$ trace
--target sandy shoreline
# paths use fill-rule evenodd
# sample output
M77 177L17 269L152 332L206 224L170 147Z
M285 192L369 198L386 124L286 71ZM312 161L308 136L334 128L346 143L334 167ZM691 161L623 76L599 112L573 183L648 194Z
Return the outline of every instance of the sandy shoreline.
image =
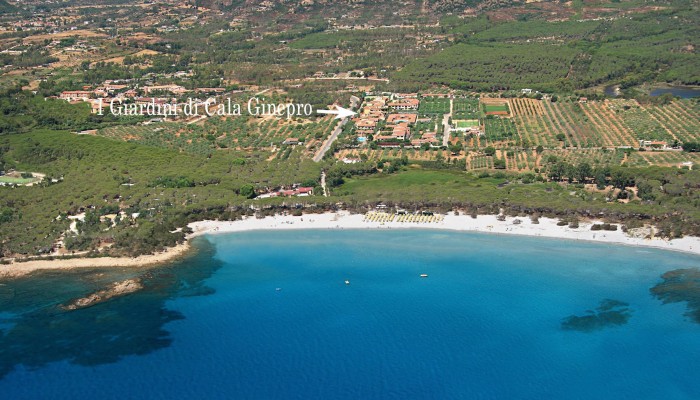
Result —
M345 212L338 213L308 214L301 216L281 216L267 217L260 219L252 217L237 221L200 221L189 224L193 231L188 240L201 235L264 230L323 229L429 229L521 235L537 237L581 240L607 244L619 244L685 252L700 255L700 237L690 237L668 240L658 238L645 239L649 232L649 228L636 230L630 236L620 230L614 231L591 231L591 225L596 221L580 223L577 229L557 225L558 219L541 217L536 225L527 217L506 217L505 221L499 221L495 215L481 215L476 218L466 215L455 215L449 212L441 222L425 223L389 222L382 223L366 221L364 215ZM36 260L5 265L0 265L0 279L18 277L39 270L68 270L76 268L125 267L140 267L168 262L184 255L190 248L189 241L160 253L130 258L125 257L115 258L80 258L61 260ZM516 219L520 220L521 224L513 224Z
M455 215L451 213L446 214L443 221L435 223L367 222L362 214L339 213L309 214L300 217L290 216L278 216L259 219L249 218L239 221L200 221L189 224L193 231L192 237L208 234L215 234L256 230L321 229L431 229L521 235L540 237L590 241L599 243L620 244L686 252L700 255L700 237L687 237L669 240L659 238L645 239L648 234L648 229L635 230L632 236L621 231L618 223L618 231L591 231L591 225L602 221L580 222L579 228L571 228L557 225L558 219L539 217L539 224L533 224L529 217L506 217L505 221L499 221L495 215L481 215L476 218L466 215ZM521 220L520 224L512 223L517 219Z
M168 249L166 251L151 255L144 255L136 257L109 257L87 258L56 259L54 260L35 260L23 262L17 262L6 265L0 265L0 279L20 277L39 270L69 270L79 268L125 267L142 267L164 263L177 258L185 254L191 248L190 243L187 242Z

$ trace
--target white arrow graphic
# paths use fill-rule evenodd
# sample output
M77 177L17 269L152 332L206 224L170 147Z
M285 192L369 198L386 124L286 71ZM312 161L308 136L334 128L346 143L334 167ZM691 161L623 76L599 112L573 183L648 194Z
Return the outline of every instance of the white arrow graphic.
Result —
M317 113L322 114L336 114L335 119L341 119L352 116L356 114L354 111L338 106L337 105L335 110L317 110Z

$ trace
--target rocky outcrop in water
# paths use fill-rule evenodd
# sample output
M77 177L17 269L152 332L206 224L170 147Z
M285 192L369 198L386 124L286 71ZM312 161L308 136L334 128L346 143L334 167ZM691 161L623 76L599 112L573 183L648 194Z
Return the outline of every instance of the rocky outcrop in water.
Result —
M61 305L61 308L65 310L75 310L92 306L111 299L117 297L132 293L133 293L144 288L140 279L127 279L127 280L116 282L109 288L92 293L84 297L73 300L66 304Z

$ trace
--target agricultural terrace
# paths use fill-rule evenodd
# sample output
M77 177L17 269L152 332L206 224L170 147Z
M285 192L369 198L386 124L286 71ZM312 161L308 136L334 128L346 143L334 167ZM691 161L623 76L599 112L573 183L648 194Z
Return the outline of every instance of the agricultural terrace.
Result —
M525 98L517 98L510 101L513 118L519 136L516 142L519 145L525 147L540 146L551 148L560 147L561 144L556 137L557 134L562 132L563 130L547 113L542 101Z
M485 112L489 115L501 115L501 113L508 113L508 108L507 104L485 104L484 106Z
M696 142L700 141L700 103L689 100L679 100L666 105L653 107L647 106L645 108L651 118L655 119L663 126L670 131L671 135L678 139L681 143L686 142Z
M441 121L441 117L437 115L434 115L430 117L422 117L418 119L416 123L412 129L412 138L415 138L429 132L436 132L440 137L443 132L443 127Z
M603 146L609 146L613 147L622 146L630 146L634 147L639 145L638 141L635 137L635 131L628 125L624 122L624 117L615 112L615 103L610 101L603 102L574 103L574 108L580 108L584 116L584 120L594 127L602 139Z
M520 116L515 117L523 142L555 148L556 134L564 134L563 146L580 148L597 147L639 146L639 140L668 140L670 144L673 138L669 128L665 128L651 117L650 113L633 100L607 100L603 102L589 102L585 103L571 102L541 102L544 114L534 116L529 109L523 110L518 103L515 113Z
M467 170L488 169L494 169L494 160L492 156L489 156L477 154L470 154L467 158Z
M409 160L418 161L441 161L449 163L459 163L463 165L466 158L464 154L457 156L452 155L448 150L443 150L436 148L427 149L403 148L385 148L383 149L342 149L335 154L336 158L341 160L345 158L352 159L364 159L372 161L377 161L394 159L406 156Z
M344 150L338 153L338 157L366 155L372 160L406 155L411 160L463 159L467 170L490 169L494 168L522 172L544 171L553 159L573 164L585 162L593 166L637 166L652 165L679 166L689 161L698 163L698 155L675 151L639 152L639 140L664 140L671 144L676 140L681 143L700 141L700 106L693 100L677 100L662 106L641 104L634 100L616 99L601 101L580 102L574 99L562 99L558 101L517 98L512 99L463 97L452 100L452 123L457 129L482 125L485 133L481 136L456 136L465 147L457 157L447 152L441 155L434 149L396 149L372 150L365 147ZM424 114L412 129L412 138L418 138L427 132L437 131L439 136L442 127L440 111L448 110L448 99L430 99L421 101L422 111L429 109L431 113ZM492 109L505 107L511 116L485 115L486 106ZM489 146L495 147L495 155L487 155L482 151ZM618 147L628 147L635 150L627 151ZM534 149L539 146L544 149L538 153ZM477 118L458 118L470 115Z
M538 165L541 168L549 163L561 161L575 165L585 162L593 166L620 166L627 158L625 151L618 149L610 149L606 150L600 149L578 149L576 150L545 150L541 155Z
M690 153L674 151L654 152L646 151L644 152L637 152L633 153L625 164L631 166L648 166L652 165L676 167L683 167L688 165L684 163L693 162L693 169L700 168L700 153Z
M644 140L665 141L670 143L677 139L674 134L669 128L662 125L646 108L642 106L635 100L612 100L606 102L609 111L622 122L622 125L628 129L634 139L632 145L639 146L639 141Z
M501 150L500 155L505 157L505 168L514 171L531 172L538 168L542 159L540 155L533 150L526 150L522 151L506 151L504 156Z
M463 120L478 119L481 115L479 107L479 98L457 98L453 100L453 109L452 116L453 120Z
M450 99L442 98L434 98L428 97L420 100L419 108L418 111L421 116L428 116L438 114L448 114L450 111Z
M698 156L686 154L684 158L683 153L677 152L654 153L658 158L648 163L644 157L649 157L644 152L638 153L633 151L628 157L623 149L545 149L541 154L530 149L526 150L497 150L493 157L483 155L477 152L470 152L467 158L467 169L490 168L486 165L492 165L494 161L483 161L484 156L496 160L501 159L506 163L499 168L520 172L531 172L537 169L544 170L550 164L561 161L575 165L585 162L592 166L646 165L650 165L658 162L659 165L677 165L681 162L697 160Z
M505 142L514 140L517 136L517 130L513 121L509 118L502 118L498 116L487 116L484 121L485 131L484 137L489 144L493 144L495 142Z
M572 158L591 157L590 164L631 165L675 165L686 160L679 156L643 154L633 154L629 160L624 160L600 149L627 146L638 148L640 140L663 140L670 144L676 142L700 141L700 106L693 100L678 100L662 106L641 104L634 100L618 99L580 103L574 100L547 101L525 98L512 99L461 97L452 100L452 122L457 129L482 125L485 133L482 137L467 137L461 139L467 150L477 151L487 146L494 146L508 156L504 156L506 168L514 170L532 170L541 166L537 156L528 151L540 145L548 150L563 149L571 153ZM270 160L294 157L311 157L335 126L335 121L328 117L321 119L288 121L275 118L258 118L241 116L233 118L210 118L199 124L188 124L168 122L146 125L109 127L99 131L99 135L165 148L177 149L191 153L208 155L217 150L230 149L240 151L266 151ZM412 138L419 138L429 132L437 132L439 139L442 133L442 113L450 111L450 99L424 98L420 104L420 118L412 130ZM403 154L414 160L434 160L437 155L430 150L406 149ZM485 110L504 109L513 117L490 115L483 117ZM467 163L467 168L485 168L490 163L477 159ZM296 138L302 143L293 150L282 143L288 138ZM459 118L473 115L477 118ZM446 151L445 158L451 157Z
M509 112L510 110L507 99L493 98L480 98L485 113L488 117L488 115L508 116L511 114Z
M159 147L177 149L197 154L209 154L213 151L224 149L231 149L243 151L264 150L279 154L280 147L288 147L282 143L289 138L298 138L306 150L302 155L312 157L315 150L332 131L336 123L331 117L313 120L287 120L275 118L260 118L240 116L225 118L210 118L201 124L189 124L166 122L147 125L110 127L99 131L99 135Z
M624 163L629 165L629 160L625 155L624 151L616 149L605 150L599 149L579 149L571 150L561 149L545 150L540 154L531 149L526 150L497 150L495 156L488 156L475 152L470 152L467 158L467 169L495 168L494 161L502 165L498 168L518 172L533 172L538 169L544 171L548 165L561 161L575 165L585 162L592 166L618 166Z
M631 131L607 104L607 102L595 102L581 103L573 101L564 101L554 102L542 101L544 115L535 118L544 126L546 138L539 140L535 139L535 143L548 147L552 147L552 134L559 135L564 135L561 145L565 147L587 148L596 147L638 146L638 142Z

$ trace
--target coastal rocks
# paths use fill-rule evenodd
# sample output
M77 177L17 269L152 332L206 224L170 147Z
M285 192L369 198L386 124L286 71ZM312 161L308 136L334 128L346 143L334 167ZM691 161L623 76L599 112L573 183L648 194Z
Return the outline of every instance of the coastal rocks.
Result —
M620 326L626 324L631 316L631 310L628 308L629 304L621 301L610 299L603 299L595 310L588 310L586 315L579 316L573 315L565 318L561 324L561 328L565 330L574 330L584 332L590 332L603 329L609 327Z
M643 225L645 226L634 228L627 228L623 230L628 236L632 238L643 239L649 239L654 238L657 234L655 227L651 225Z
M142 289L143 287L141 279L129 279L122 281L113 283L109 288L92 293L84 297L73 300L66 304L61 305L60 307L65 310L75 310L92 306L111 299L117 297L132 293Z
M679 269L666 272L662 276L663 281L650 289L651 293L665 304L680 302L686 302L688 310L685 315L691 318L695 323L700 323L700 269L696 268L689 268L687 269Z

